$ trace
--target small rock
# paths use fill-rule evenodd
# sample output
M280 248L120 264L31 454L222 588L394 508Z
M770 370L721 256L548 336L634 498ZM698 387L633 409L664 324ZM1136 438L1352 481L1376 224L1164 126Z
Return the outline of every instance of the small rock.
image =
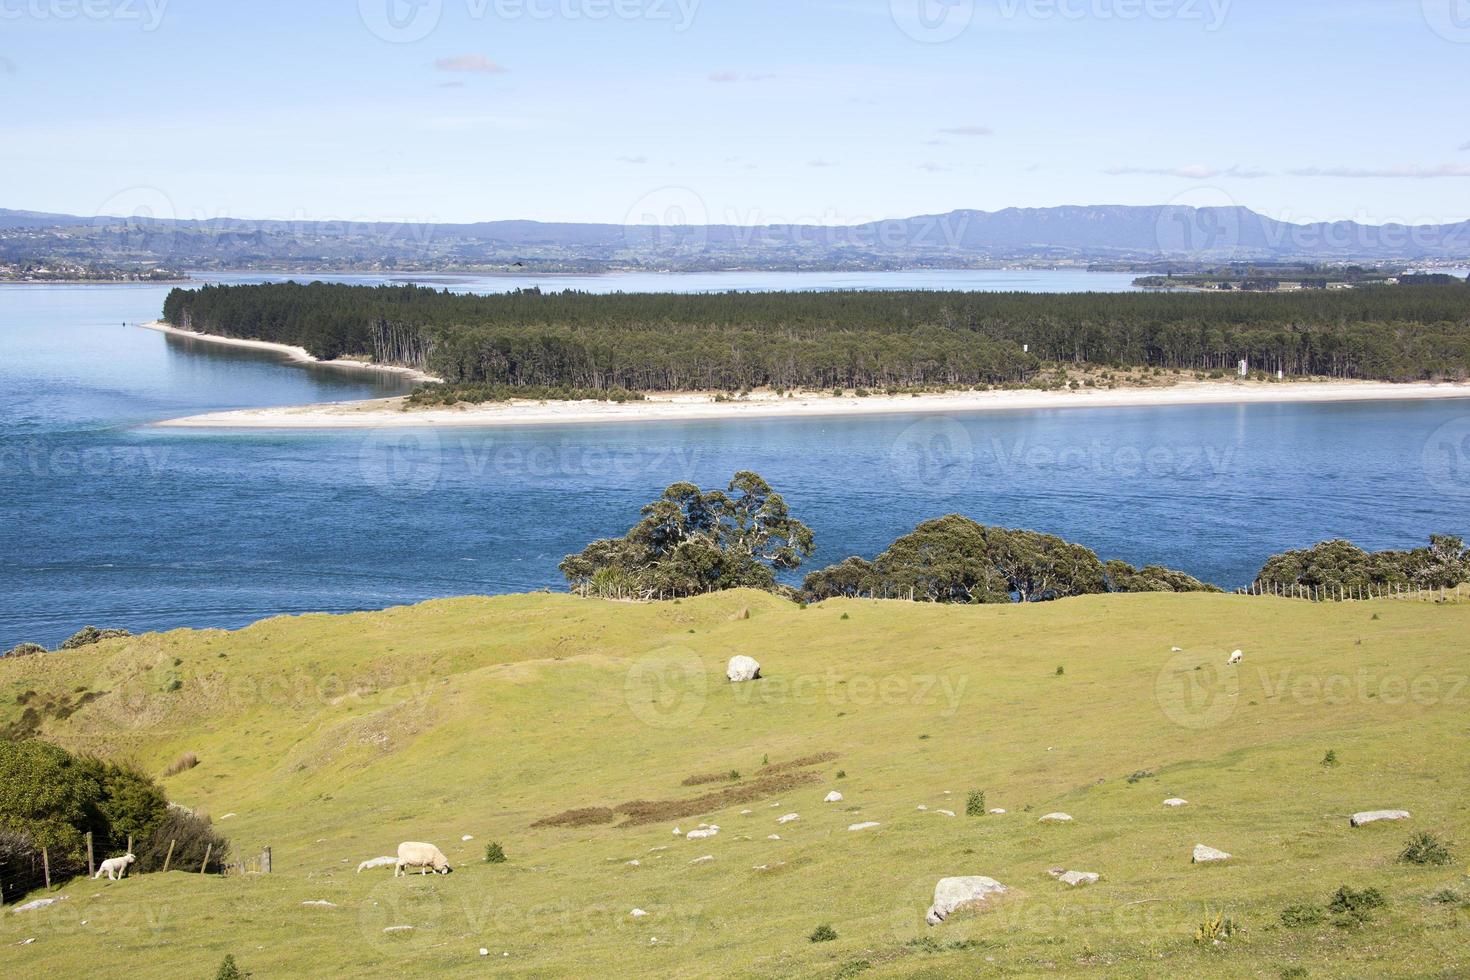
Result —
M1187 805L1188 801L1181 798L1170 798L1163 801L1163 806L1174 808L1181 807Z
M1050 823L1059 823L1072 822L1073 818L1068 814L1060 812L1056 812L1043 815L1037 822Z
M1182 652L1182 648L1178 646L1171 646L1171 652Z
M693 830L684 835L686 840L699 840L711 838L715 836L719 833L719 828L716 826Z
M715 859L713 855L705 855L694 859L689 862L691 864L699 864L713 861Z
M463 843L474 840L474 837L471 835L463 835L461 839Z
M932 905L925 917L930 926L939 924L955 911L963 907L986 902L991 895L1005 894L1007 888L992 878L981 876L943 878L936 884Z
M669 849L667 845L661 845L650 848L650 853L654 853L664 851Z
M1068 871L1058 877L1059 881L1073 887L1095 884L1100 879L1100 875L1096 873L1076 871Z
M1059 878L1062 874L1066 873L1066 869L1061 867L1055 867L1048 869L1047 874L1055 878Z
M799 819L799 814L795 813L789 813L782 816L777 819L778 824L785 824Z
M13 945L24 946L32 944L36 941L34 937L30 937Z
M301 902L302 906L321 908L336 908L337 904L324 900L310 900Z
M391 926L383 929L383 933L393 933L409 931L413 931L414 927L410 925L399 925L397 926Z
M1198 844L1193 848L1192 863L1201 863L1221 862L1231 858L1231 854L1202 844Z
M624 863L628 866L635 867L641 867L641 861L637 859L633 859Z
M928 807L924 804L920 804L915 808L919 811L927 811Z
M1370 823L1380 821L1393 821L1409 819L1411 815L1409 811L1403 810L1378 810L1355 813L1350 817L1350 826L1357 827Z
M674 836L681 836L683 835L681 830L677 825L672 832Z
M231 812L225 814L218 818L218 819L222 820L229 819L236 817L236 813Z
M648 912L640 908L635 908L629 913L631 917L640 918L648 916Z
M478 954L483 957L489 955L489 951L488 948L483 948L483 947L478 950Z
M732 683L742 683L762 678L760 664L751 657L740 655L731 658L727 666L727 678Z
M868 821L853 824L848 827L848 831L859 831L874 828L880 826L880 822Z
M988 809L988 813L994 815L1004 815L1008 812L1002 808L993 808L989 810Z
M743 809L739 814L743 816L747 816L751 815L753 811L749 809Z
M779 841L783 839L777 834L771 834L765 839L772 841Z
M832 791L827 794L823 802L830 803L839 802L843 801L843 796L840 792Z
M944 809L936 809L936 813L950 817L954 817L956 816L955 812L950 810Z
M47 898L37 899L19 906L14 909L15 913L30 911L48 907L57 903L63 900L64 896L56 898Z

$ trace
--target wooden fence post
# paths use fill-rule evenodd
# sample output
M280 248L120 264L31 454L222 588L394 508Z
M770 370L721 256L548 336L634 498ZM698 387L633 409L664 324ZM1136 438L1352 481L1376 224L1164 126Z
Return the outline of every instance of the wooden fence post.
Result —
M125 853L129 854L133 854L133 835L129 834L127 838L127 849Z
M88 874L89 878L95 874L95 869L93 840L93 833L89 830L85 836L88 864L89 869Z
M272 850L270 846L266 846L263 850L261 856L261 873L269 875L272 871Z
M45 886L48 891L51 889L51 882L49 868L49 853L47 848L43 847L42 849L43 863Z
M172 854L177 840L171 839L162 870L165 874L168 871L171 861Z
M201 875L205 873L210 855L212 851L212 842L207 845L205 856L201 864L200 873Z

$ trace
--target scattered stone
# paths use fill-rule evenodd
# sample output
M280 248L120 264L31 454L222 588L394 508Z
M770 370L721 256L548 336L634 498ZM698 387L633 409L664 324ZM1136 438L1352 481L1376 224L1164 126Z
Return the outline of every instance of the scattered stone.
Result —
M993 808L989 810L988 809L988 813L994 815L1004 815L1008 812L1002 808Z
M777 834L771 834L765 839L772 841L779 841L783 839Z
M740 655L731 658L727 666L727 678L732 683L738 683L761 679L761 669L759 663L751 657Z
M1040 817L1038 822L1047 823L1061 823L1072 822L1073 818L1068 814L1060 812L1053 812Z
M1181 798L1170 798L1163 801L1163 806L1174 808L1181 807L1187 805L1188 801Z
M1076 871L1068 871L1058 877L1059 881L1073 887L1095 884L1100 879L1100 875L1096 873Z
M799 819L799 814L795 813L789 813L782 816L777 819L778 824L785 824Z
M236 813L232 812L225 814L218 818L220 820L230 819L236 817Z
M635 867L641 867L641 861L637 859L633 859L624 863L628 866Z
M474 840L474 837L471 835L463 835L461 839L463 843Z
M1055 867L1048 869L1047 874L1055 878L1059 878L1062 874L1066 873L1066 869L1061 867Z
M709 826L711 827L692 830L685 835L685 840L701 840L711 838L719 834L719 826Z
M34 937L31 937L14 944L14 945L19 946L24 946L32 944L36 941Z
M1231 858L1231 854L1202 844L1196 844L1193 850L1192 863L1201 863L1221 862Z
M25 912L48 907L63 900L65 896L56 898L47 898L37 899L19 906L14 909L15 913Z
M828 803L841 802L844 798L841 792L833 791L828 793L824 799L824 802Z
M311 900L300 903L305 907L326 908L336 908L337 904L324 900Z
M753 811L749 809L743 809L739 814L743 816L747 816L752 815Z
M704 855L690 861L690 864L699 864L713 861L715 859L713 855Z
M654 853L664 851L669 849L667 845L661 845L650 848L650 853Z
M933 812L950 817L956 817L956 812L945 809L939 809Z
M484 956L488 956L489 952L488 948L483 948L483 947L478 950L478 954L483 957Z
M1369 823L1381 821L1393 821L1409 819L1411 815L1409 811L1403 810L1378 810L1355 813L1350 817L1350 826L1359 827Z
M636 918L640 918L648 916L648 912L640 908L635 908L630 911L630 916Z
M880 826L880 822L868 821L853 824L848 827L848 831L859 831L874 828Z
M396 856L384 856L365 861L359 864L357 869L357 873L370 869L396 865L397 861Z
M1178 646L1171 646L1171 652L1182 652L1182 648Z
M673 830L673 836L683 836L683 833L677 825Z
M928 807L924 804L920 804L915 808L919 811L927 811Z
M931 926L940 924L955 911L964 907L984 903L993 895L1004 894L1007 890L1005 886L992 878L981 876L946 877L937 883L934 891L933 904L926 915L926 920Z
M397 926L391 926L383 929L383 933L396 933L400 932L413 931L415 927L408 925L399 925Z

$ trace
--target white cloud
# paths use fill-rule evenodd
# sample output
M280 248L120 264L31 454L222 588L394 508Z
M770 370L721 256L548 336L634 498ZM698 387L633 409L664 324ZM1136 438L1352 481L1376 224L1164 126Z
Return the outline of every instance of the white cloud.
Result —
M1202 164L1194 164L1175 167L1152 167L1116 166L1107 168L1102 172L1113 176L1136 175L1167 176L1195 180L1209 180L1221 178L1256 179L1270 176L1269 172L1256 169L1234 166L1227 168L1220 168Z
M819 158L808 161L808 166L815 168L828 168L837 166L838 164Z
M946 172L949 168L932 161L927 161L919 165L918 169L927 172L933 173Z
M1288 170L1289 175L1300 177L1321 177L1354 179L1397 178L1422 179L1470 177L1470 165L1460 164L1442 164L1435 166L1412 165L1388 168L1313 167Z
M490 74L503 74L509 70L480 54L467 54L457 56L440 58L435 61L434 66L438 71L461 72L470 72Z
M966 125L957 127L943 128L938 131L946 135L972 137L979 137L990 136L994 134L992 128L976 125Z

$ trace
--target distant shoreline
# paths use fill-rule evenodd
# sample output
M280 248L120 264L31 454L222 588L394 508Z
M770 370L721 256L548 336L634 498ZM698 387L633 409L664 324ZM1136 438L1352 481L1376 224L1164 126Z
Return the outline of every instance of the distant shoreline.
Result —
M920 414L966 414L996 411L1047 409L1411 400L1470 398L1470 384L1393 383L1340 381L1260 382L1184 382L1174 386L1062 391L1007 390L954 392L906 396L833 397L819 392L783 398L763 391L745 399L716 401L713 393L650 393L645 400L622 403L583 401L520 401L407 410L404 397L218 412L156 422L154 426L175 428L300 429L506 427L539 425L793 418L832 418Z
M256 340L193 332L176 327L161 321L150 321L139 325L143 328L177 336L227 346L241 347L279 353L296 362L355 370L364 370L403 375L411 380L425 382L439 382L440 378L412 368L393 365L384 365L350 359L322 360L309 353L306 349L298 346Z

